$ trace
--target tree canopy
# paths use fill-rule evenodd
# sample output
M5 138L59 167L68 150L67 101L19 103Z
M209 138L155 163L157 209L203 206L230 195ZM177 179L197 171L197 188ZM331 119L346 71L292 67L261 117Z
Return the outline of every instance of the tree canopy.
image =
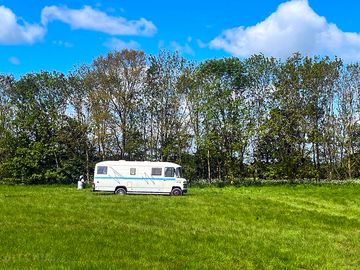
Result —
M341 59L324 57L309 57L296 54L284 61L257 54L246 59L235 58L213 59L198 63L190 62L176 53L161 50L158 55L147 56L144 52L125 49L97 57L91 64L79 66L65 75L58 72L42 72L26 74L17 79L10 75L0 75L0 181L26 183L71 183L82 173L90 180L95 162L112 159L170 161L180 163L185 169L186 177L193 182L199 179L229 181L245 178L264 179L341 179L360 177L360 64L344 64Z

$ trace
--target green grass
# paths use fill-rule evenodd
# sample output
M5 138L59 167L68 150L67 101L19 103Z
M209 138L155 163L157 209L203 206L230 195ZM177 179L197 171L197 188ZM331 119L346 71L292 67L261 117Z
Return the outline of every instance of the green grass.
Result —
M0 186L0 268L85 269L348 269L360 269L360 184L350 184L348 185L323 185L273 186L259 187L190 189L190 193L183 197L153 196L121 196L93 193L88 190L77 190L73 187L55 186Z

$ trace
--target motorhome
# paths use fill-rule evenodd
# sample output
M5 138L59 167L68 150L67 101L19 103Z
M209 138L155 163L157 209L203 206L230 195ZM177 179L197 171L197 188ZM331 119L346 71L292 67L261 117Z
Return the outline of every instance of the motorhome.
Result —
M119 195L132 194L167 194L175 196L181 196L187 192L187 181L183 177L182 169L180 165L174 163L166 162L129 161L119 160L121 161L104 161L96 164L95 169L94 176L93 191L112 192Z

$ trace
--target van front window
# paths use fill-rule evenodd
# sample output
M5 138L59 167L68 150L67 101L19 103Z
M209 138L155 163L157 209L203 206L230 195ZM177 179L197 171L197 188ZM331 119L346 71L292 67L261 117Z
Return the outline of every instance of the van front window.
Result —
M183 178L183 174L182 169L181 167L177 167L175 172L177 177L182 178Z

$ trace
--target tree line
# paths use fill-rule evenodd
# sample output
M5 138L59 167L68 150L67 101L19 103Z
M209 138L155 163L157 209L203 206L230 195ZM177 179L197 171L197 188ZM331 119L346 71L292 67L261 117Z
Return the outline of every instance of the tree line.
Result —
M172 161L182 165L189 180L195 182L203 178L210 183L214 181L237 181L244 178L265 179L347 179L360 177L360 64L344 64L341 59L325 57L309 57L296 54L283 61L260 54L244 59L234 58L213 59L197 63L186 60L175 52L161 51L156 55L146 55L143 51L121 50L97 57L91 64L78 66L65 75L58 72L46 72L28 73L17 79L10 75L0 75L0 176L1 182L42 183L71 183L82 173L91 179L95 162L103 160L139 160Z

